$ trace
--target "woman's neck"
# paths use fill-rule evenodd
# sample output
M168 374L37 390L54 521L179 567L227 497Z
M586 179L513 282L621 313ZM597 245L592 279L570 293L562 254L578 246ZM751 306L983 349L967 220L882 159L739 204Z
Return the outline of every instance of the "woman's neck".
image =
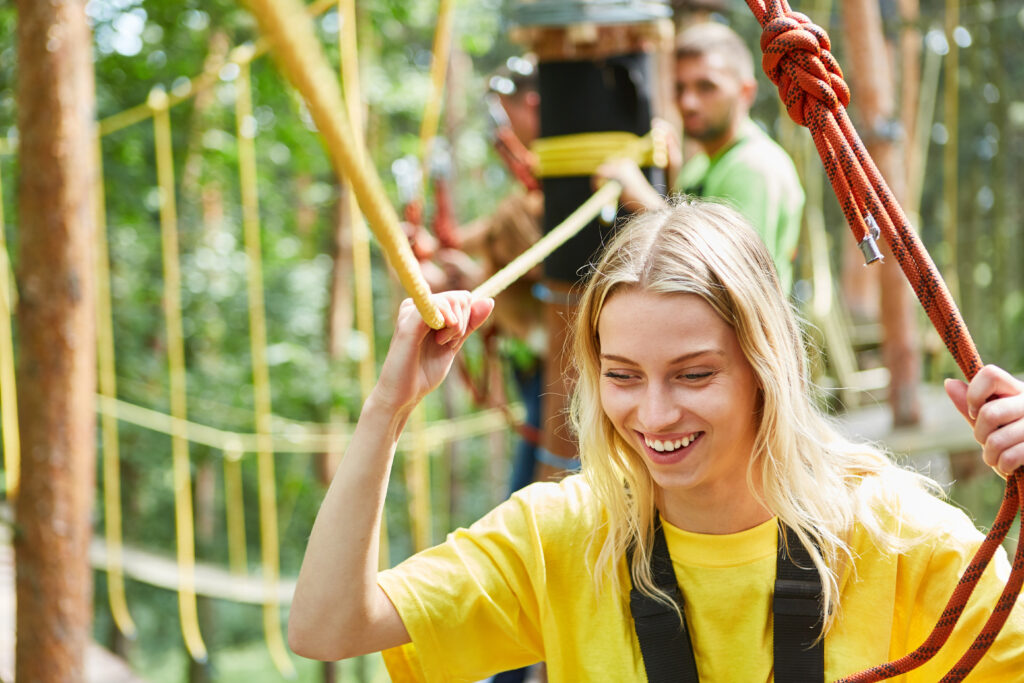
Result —
M658 492L657 503L661 516L669 523L678 528L695 533L722 535L735 533L755 527L771 518L774 514L767 508L750 492L745 489L740 494L733 488L724 488L720 491L690 490L681 492L663 490Z

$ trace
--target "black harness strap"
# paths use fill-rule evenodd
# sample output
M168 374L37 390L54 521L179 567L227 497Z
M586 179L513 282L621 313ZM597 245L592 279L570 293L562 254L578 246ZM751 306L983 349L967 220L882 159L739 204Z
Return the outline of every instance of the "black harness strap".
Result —
M776 683L824 682L824 640L818 638L823 624L823 598L820 577L806 549L792 529L782 526L785 533L785 545L780 533L773 601L773 641L774 675Z
M793 531L781 526L773 602L774 621L773 634L774 678L777 683L818 683L824 681L824 640L816 640L822 624L822 592L820 578L808 554ZM630 595L630 605L649 683L698 683L699 679L689 632L684 616L681 623L672 608L647 596L633 585ZM683 611L683 600L675 575L660 519L656 518L651 560L652 574L656 585L675 599L679 609ZM632 564L633 548L627 550L628 563Z

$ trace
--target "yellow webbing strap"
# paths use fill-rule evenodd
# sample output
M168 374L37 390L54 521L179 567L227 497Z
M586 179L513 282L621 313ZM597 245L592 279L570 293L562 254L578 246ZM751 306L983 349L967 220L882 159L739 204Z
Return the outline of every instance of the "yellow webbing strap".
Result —
M614 205L622 191L621 185L615 181L608 181L586 201L561 223L473 291L473 298L493 297L539 264L551 253L578 232L600 213L605 206Z
M431 86L420 129L420 156L422 169L428 167L431 143L438 129L444 89L450 58L453 28L454 4L453 0L440 0L438 11L438 21L435 29L430 76Z
M297 0L247 0L263 32L270 40L283 72L303 97L314 121L325 140L337 173L350 180L359 203L406 292L411 296L424 320L434 329L443 328L443 319L438 309L430 300L430 290L423 276L394 209L388 200L380 179L354 151L357 146L344 106L337 80L331 71L308 17Z
M226 446L223 452L224 457L223 461L229 564L232 573L241 576L247 575L248 571L243 490L241 467L242 453L239 442Z
M11 323L14 299L10 266L4 231L5 225L2 202L0 200L0 425L3 431L3 439L6 494L12 502L17 494L20 477L20 442L17 407L15 361ZM2 182L0 182L0 198L2 198Z
M103 489L108 597L112 615L117 628L128 638L135 638L136 627L127 607L123 570L123 553L121 487L118 422L112 415L101 415L103 478ZM96 228L96 290L98 394L115 399L117 392L108 246L102 159L102 137L96 136L95 141L95 154L97 167L95 192Z
M163 256L164 286L163 304L166 328L168 353L171 415L182 422L187 417L184 343L180 302L180 270L171 131L167 97L163 90L151 91L149 102L153 115L158 183L160 194L160 218ZM188 440L179 426L171 433L179 578L179 609L184 640L190 654L198 663L207 660L207 652L199 628L194 580L195 560L192 492Z
M271 389L266 355L267 337L263 284L257 172L254 139L256 131L252 111L250 69L246 63L240 67L235 100L242 216L245 249L248 259L247 278L255 420L259 447L257 452L259 513L261 541L261 560L266 599L263 605L264 631L271 657L280 673L290 679L297 674L285 647L281 627L277 591L279 576L279 544L275 473L273 454Z
M537 165L533 172L539 177L582 176L593 175L599 166L610 158L619 157L631 158L641 166L652 166L664 167L667 163L667 153L660 132L653 131L649 136L640 137L630 132L608 132L586 133L536 139L530 150L536 155Z

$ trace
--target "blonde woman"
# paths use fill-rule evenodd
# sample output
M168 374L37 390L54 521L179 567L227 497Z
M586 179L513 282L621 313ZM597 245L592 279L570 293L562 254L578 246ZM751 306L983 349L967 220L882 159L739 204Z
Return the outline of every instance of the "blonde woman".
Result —
M665 657L685 656L682 665L701 681L832 680L913 650L927 635L983 536L962 513L934 496L929 482L894 465L884 453L841 437L812 401L801 335L764 245L739 215L723 206L683 203L641 216L620 230L595 267L581 299L574 337L578 378L572 406L583 470L557 483L531 485L473 525L388 571L376 572L377 541L387 481L399 435L412 407L442 380L464 339L487 317L493 302L471 300L467 292L436 295L448 327L431 333L408 302L403 306L379 383L367 400L350 446L314 525L291 611L288 640L297 654L327 661L382 650L394 680L468 681L544 659L550 681L654 681ZM986 462L1005 475L1024 463L1024 383L989 365L970 384L948 381L946 391L973 425ZM945 649L905 680L934 682L956 661L979 630L1004 583L1008 562L1001 552L985 575ZM1018 604L973 680L1006 681L1019 677L1024 654L1024 607Z

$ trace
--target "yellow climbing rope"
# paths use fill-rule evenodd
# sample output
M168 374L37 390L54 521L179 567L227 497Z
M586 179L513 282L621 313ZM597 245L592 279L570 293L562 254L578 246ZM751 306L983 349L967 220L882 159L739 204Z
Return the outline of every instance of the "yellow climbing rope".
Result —
M356 201L352 201L353 189L349 181L344 178L343 183L351 199L347 203L352 240L353 285L354 293L356 328L362 340L362 354L359 360L359 379L360 395L365 398L371 391L376 381L376 365L374 343L374 331L370 245L367 227ZM355 140L363 140L362 97L360 83L355 0L339 0L338 9L341 22L339 37L340 65L344 98ZM384 568L390 567L390 546L387 531L386 518L382 518L379 546L379 567ZM365 151L363 145L357 145L355 151L360 163L365 163ZM343 451L340 444L334 444L331 453Z
M167 337L171 415L181 421L187 418L184 342L180 301L180 272L171 131L167 95L161 88L150 93L149 103L153 113L158 184L160 192L160 219L163 257L164 287L163 303ZM195 560L192 492L188 441L178 422L171 433L179 578L179 609L184 640L190 655L198 662L206 661L207 653L199 628L194 580Z
M361 207L405 290L410 295L427 324L435 329L443 328L443 320L437 308L430 300L430 289L420 271L418 263L400 226L397 214L388 200L379 177L354 153L357 143L344 108L340 90L314 33L310 21L297 0L247 0L263 32L270 40L283 72L304 98L313 119L323 136L338 174L350 180Z
M278 670L288 678L294 677L296 672L286 649L281 629L277 590L279 575L279 546L275 475L272 446L272 409L269 370L266 356L267 338L263 285L257 173L254 147L255 120L252 114L251 87L249 63L241 65L237 81L235 100L242 217L245 249L248 259L247 278L255 420L259 446L257 453L259 514L261 538L261 560L266 598L263 607L264 631L271 657Z
M117 420L111 415L101 415L103 479L103 491L108 599L115 624L126 637L134 638L136 627L127 607L123 569L123 548L119 432ZM114 399L117 395L110 276L102 156L102 138L98 135L95 140L95 154L97 167L95 192L96 230L96 257L97 377L99 394Z
M20 476L20 443L17 406L15 362L11 324L14 300L13 284L5 237L3 207L0 200L0 426L3 430L3 440L6 494L12 501L17 494ZM0 182L0 198L2 198L2 182Z

